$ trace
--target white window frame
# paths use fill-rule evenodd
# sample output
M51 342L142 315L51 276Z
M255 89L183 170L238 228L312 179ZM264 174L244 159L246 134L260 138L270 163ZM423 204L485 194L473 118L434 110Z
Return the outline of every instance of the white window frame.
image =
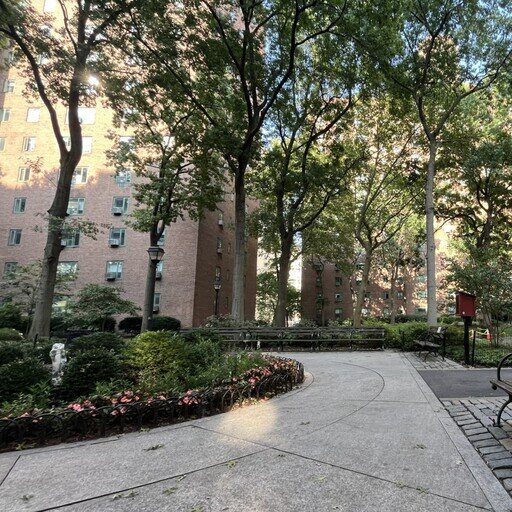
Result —
M90 154L92 151L92 147L93 137L91 136L86 136L82 137L82 154Z
M123 213L125 213L128 211L129 197L130 196L114 196L113 199L113 208L122 208ZM118 203L123 203L121 204L116 204Z
M4 81L3 92L6 93L14 92L15 84L15 80L13 79L5 79Z
M8 122L10 118L10 109L4 108L0 108L0 123L4 122Z
M88 174L89 168L87 167L81 166L76 168L73 174L72 183L72 185L75 185L86 184L88 179Z
M26 207L26 197L15 197L14 200L13 209L13 213L18 214L20 214L25 213Z
M18 265L18 263L16 262L6 262L4 263L3 276L5 277L14 272Z
M31 170L30 167L20 167L18 170L18 176L17 181L20 182L28 182L30 179Z
M22 230L22 229L15 228L9 230L8 243L9 246L16 246L21 244Z
M126 228L116 228L114 227L110 229L109 238L109 240L118 240L120 246L124 246L125 245L126 237Z
M78 107L78 113L79 121L81 125L90 125L95 124L96 111L96 107ZM69 124L69 107L66 112L65 124Z
M23 151L26 152L31 152L35 151L36 147L36 137L34 136L28 136L23 138Z
M27 108L27 114L26 121L29 123L35 123L39 122L41 109L36 107L37 108Z
M75 231L77 232L67 233L62 236L62 241L66 241L65 247L79 247L80 243L80 231Z
M123 274L123 261L121 260L111 260L106 262L106 273L116 273L116 279L121 279Z
M132 169L130 168L124 168L116 173L115 180L116 180L116 184L122 187L131 184L132 178Z
M76 261L59 261L58 265L57 270L59 276L68 275L76 275L78 271L78 262Z
M67 211L68 215L72 216L73 215L81 215L84 213L85 205L85 198L70 198L68 202L68 206Z
M0 137L0 152L5 150L5 146L6 138L4 137Z

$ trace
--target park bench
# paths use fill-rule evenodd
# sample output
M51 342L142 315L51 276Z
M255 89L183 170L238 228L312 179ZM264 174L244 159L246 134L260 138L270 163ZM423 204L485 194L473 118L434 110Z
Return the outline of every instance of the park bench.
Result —
M508 394L508 399L503 405L499 411L496 420L492 422L496 426L501 427L501 417L504 410L512 401L512 381L501 379L501 371L504 364L508 358L512 357L512 353L509 353L501 360L497 368L497 378L490 381L491 385L494 390L498 389L498 388L504 391Z
M430 327L423 337L419 339L414 340L414 343L419 347L418 352L418 357L421 357L421 352L425 352L424 360L425 362L429 354L433 354L437 356L439 350L442 349L442 358L444 361L445 349L445 328L439 327Z
M346 327L291 327L287 328L273 327L258 327L226 328L210 328L235 346L242 346L246 349L259 349L271 351L281 351L285 348L293 350L321 350L348 349L352 350L361 348L370 349L382 349L384 344L385 329L380 327L364 327L360 328ZM194 330L185 329L181 332L190 332Z

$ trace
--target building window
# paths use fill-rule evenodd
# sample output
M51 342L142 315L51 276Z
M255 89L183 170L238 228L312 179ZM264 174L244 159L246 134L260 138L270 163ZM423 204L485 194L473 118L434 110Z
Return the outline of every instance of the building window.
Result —
M356 285L359 286L362 284L362 278L356 278L355 281Z
M386 291L382 293L382 297L385 301L386 300L390 299L390 292Z
M383 308L382 312L384 316L389 316L390 314L390 309L386 307L384 308Z
M335 314L335 318L337 319L341 318L343 313L343 309L341 308L335 308L334 312Z
M62 138L64 142L65 146L68 151L71 149L71 137L69 136L63 136Z
M157 246L163 247L165 244L166 235L166 231L165 228L161 235L157 243Z
M80 233L81 232L78 231L70 233L69 232L65 232L62 234L62 238L61 245L65 247L78 247L80 242Z
M371 299L371 292L365 292L364 297L366 299Z
M154 294L153 309L153 313L157 313L160 311L161 293L156 293Z
M165 149L172 148L174 144L175 138L172 136L164 136L162 140L163 148Z
M87 183L88 175L88 167L77 167L74 172L72 180L72 185L83 184Z
M338 303L342 302L342 294L340 293L335 293L334 299L335 297L335 302Z
M95 118L96 109L92 107L79 107L78 110L79 123L85 125L94 124ZM65 123L69 125L69 108L66 113L66 118Z
M362 271L364 268L364 263L359 262L361 263L356 263L356 270Z
M28 152L34 151L36 146L36 137L30 136L32 137L24 137L23 142L23 151Z
M398 291L396 297L397 295L397 299L402 300L404 299L404 293L400 291Z
M416 292L416 298L419 299L426 299L427 297L427 292L423 290L420 290Z
M419 275L415 276L415 282L418 283L425 283L427 280L427 276L425 275Z
M9 79L8 79L4 81L4 83L3 92L6 93L13 92L14 90L15 84L15 80Z
M224 223L224 216L223 212L219 212L218 215L218 225L221 227L223 227Z
M342 284L342 278L340 276L336 276L338 277L335 277L335 286L341 286Z
M67 214L70 215L80 215L84 213L85 202L85 198L70 198L68 203Z
M107 261L106 268L106 276L107 280L113 280L122 278L123 266L123 261Z
M221 268L220 266L216 266L215 269L215 280L217 281L221 279Z
M56 11L55 10L56 2L56 0L44 0L43 11L43 12L47 13Z
M22 231L21 229L10 229L9 232L8 245L12 246L16 245L20 245L21 241L21 237Z
M27 111L27 122L33 123L37 123L39 121L40 117L40 108L29 108Z
M129 168L124 168L116 173L115 181L116 179L116 184L122 187L127 185L131 183L131 169Z
M44 65L48 63L49 59L48 60L48 55L45 53L40 53L42 54L38 54L36 58L36 61L38 65Z
M158 261L160 262L157 262L156 268L156 272L162 273L163 271L163 263L165 262L161 261Z
M6 262L4 265L3 276L6 277L15 272L16 269L18 264L17 262Z
M425 314L427 312L426 309L427 308L416 307L415 309L415 313L418 314Z
M5 147L5 139L6 141L5 137L0 137L0 151L4 151Z
M317 301L319 301L323 300L324 296L323 298L323 293L317 293Z
M222 239L218 237L217 239L216 246L216 250L218 254L222 254L223 250L223 243Z
M13 212L14 213L23 213L25 212L26 204L26 198L22 197L18 197L14 199Z
M125 244L125 237L126 229L124 228L111 228L110 233L109 239L109 243L111 246L115 245L124 246Z
M115 214L119 214L126 213L128 209L128 202L129 198L124 196L122 197L114 197L113 200L112 212Z
M63 261L58 263L57 271L59 276L67 276L65 275L71 276L76 274L78 270L78 262L74 261L67 262Z
M316 286L322 286L322 278L318 276L317 275L315 282L316 282Z
M30 168L28 167L23 167L18 169L18 177L17 181L20 182L24 182L29 181L30 177Z
M92 151L92 137L88 136L84 137L82 137L82 154L90 154Z
M9 121L10 115L10 109L0 108L0 123Z

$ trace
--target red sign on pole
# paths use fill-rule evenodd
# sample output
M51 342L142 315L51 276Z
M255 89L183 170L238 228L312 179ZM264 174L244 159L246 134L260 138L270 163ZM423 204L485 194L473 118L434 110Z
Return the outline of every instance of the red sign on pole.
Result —
M456 314L463 317L476 317L476 296L465 292L459 291L456 294Z

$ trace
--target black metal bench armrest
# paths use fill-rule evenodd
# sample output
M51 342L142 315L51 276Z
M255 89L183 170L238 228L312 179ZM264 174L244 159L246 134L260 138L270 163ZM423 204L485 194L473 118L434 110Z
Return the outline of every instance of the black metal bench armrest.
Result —
M501 377L501 369L506 360L512 356L512 352L503 357L498 366L497 371L497 380L502 380Z

